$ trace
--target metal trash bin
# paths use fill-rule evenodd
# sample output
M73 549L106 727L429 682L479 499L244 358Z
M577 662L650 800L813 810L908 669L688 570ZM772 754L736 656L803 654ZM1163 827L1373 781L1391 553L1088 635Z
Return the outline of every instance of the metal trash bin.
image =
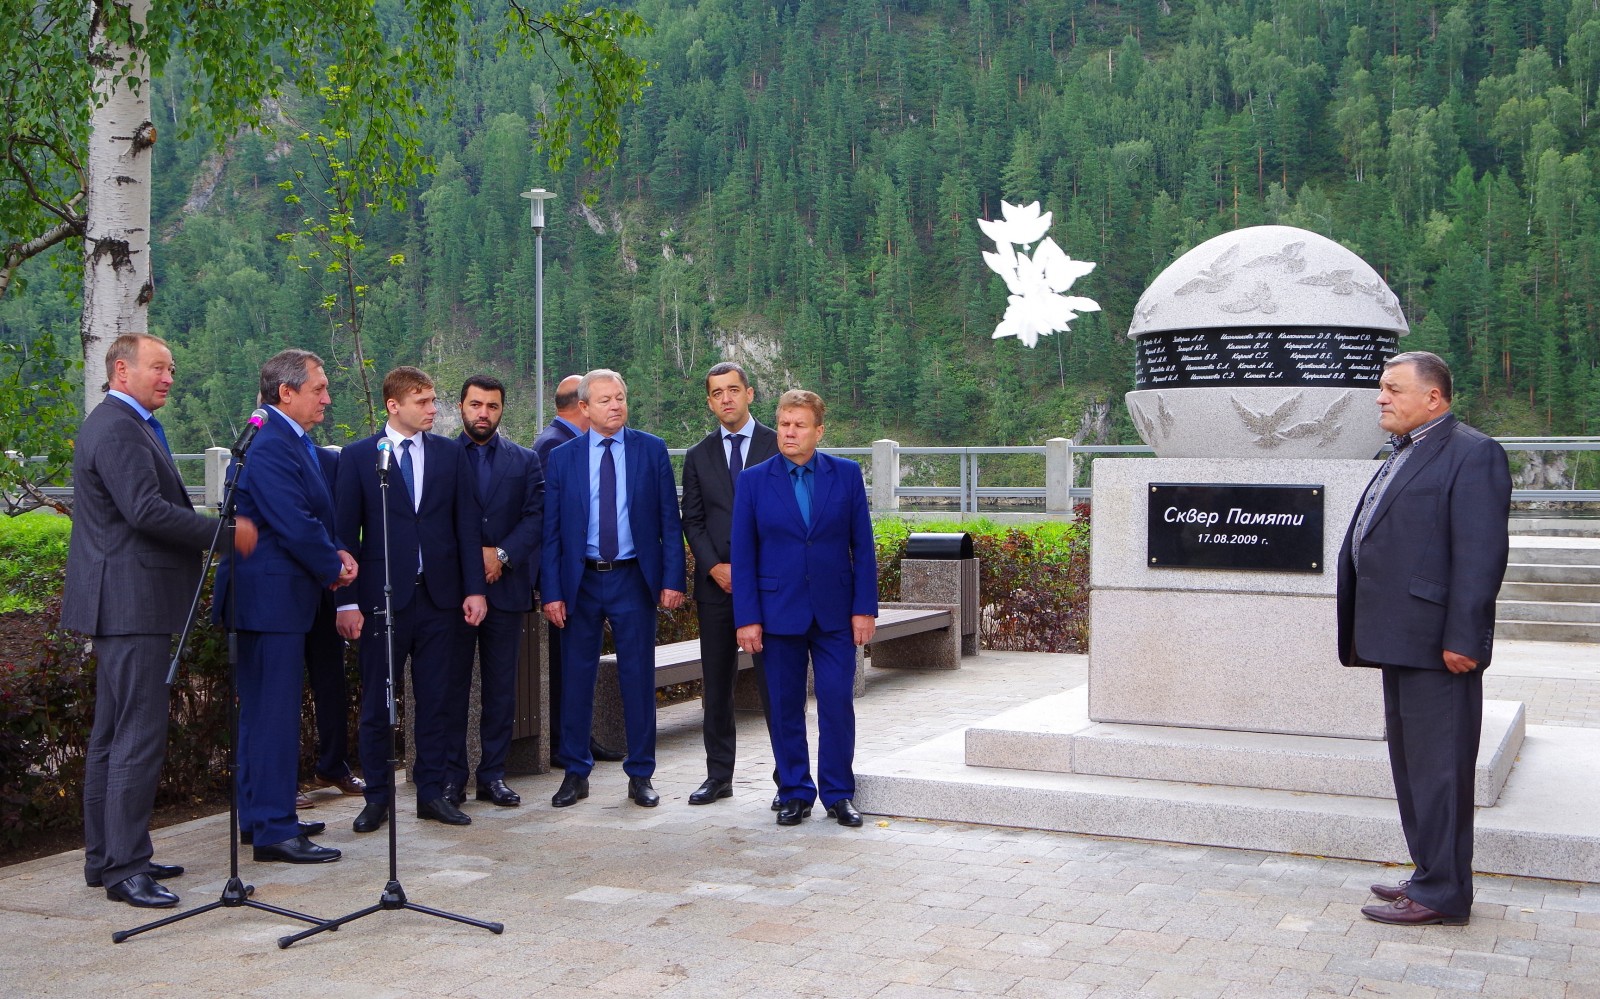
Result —
M944 533L912 533L908 538L901 564L901 600L910 603L936 603L956 605L958 612L962 656L972 656L978 653L979 593L979 571L971 534L966 532Z
M908 559L945 560L971 559L975 557L971 534L964 532L955 533L914 533L909 535L903 557Z

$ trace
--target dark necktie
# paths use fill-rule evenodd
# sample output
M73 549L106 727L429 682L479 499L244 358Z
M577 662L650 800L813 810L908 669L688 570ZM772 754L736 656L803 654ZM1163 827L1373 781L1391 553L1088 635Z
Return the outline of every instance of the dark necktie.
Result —
M153 414L145 419L163 447L170 455L172 452L162 425L158 419Z
M728 462L730 478L735 485L743 467L741 449L743 434L730 434L728 440L730 445Z
M603 449L599 475L598 551L600 560L608 562L616 559L619 551L616 470L611 445L615 442L610 438L600 441Z
M805 466L797 466L790 471L794 479L794 493L804 523L808 529L811 525L811 497L807 476L811 470Z
M307 452L312 465L318 474L319 480L328 485L319 454L319 449L309 434L302 433L300 438Z
M1351 539L1352 561L1355 566L1359 567L1360 546L1370 525L1370 520L1377 504L1385 490L1387 479L1397 465L1399 456L1413 442L1410 434L1397 436L1391 435L1389 439L1392 449L1374 478L1365 496L1356 527Z
M470 450L474 458L477 482L478 494L481 502L486 501L489 493L492 467L492 452L487 443L473 443Z
M414 466L411 451L413 442L409 439L401 441L401 452L400 469L402 478L406 487L408 498L413 509L416 505L416 492L414 480Z

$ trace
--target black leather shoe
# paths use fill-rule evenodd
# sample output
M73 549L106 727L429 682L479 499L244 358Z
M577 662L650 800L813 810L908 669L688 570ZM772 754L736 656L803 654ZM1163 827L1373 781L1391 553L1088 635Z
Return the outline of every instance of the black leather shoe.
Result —
M442 797L453 805L458 807L465 803L466 799L466 794L461 786L453 783L446 783L442 788Z
M261 846L255 846L253 850L253 859L258 862L282 862L296 864L328 863L339 860L342 855L341 850L321 846L312 842L304 835L300 835L278 843Z
M327 823L320 821L299 821L298 826L298 835L304 836L317 835L325 831ZM253 845L253 830L240 830L240 844L245 845Z
M358 833L364 833L376 831L384 825L388 816L388 804L384 802L367 802L353 823L353 830Z
M776 812L780 811L783 807L783 801L781 791L775 793L770 805L771 811Z
M154 880L159 881L183 875L186 871L182 865L166 865L158 864L151 862L146 872ZM86 886L92 888L103 888L103 882L99 877L86 881Z
M827 816L835 818L841 826L858 827L863 826L863 820L861 814L855 807L851 799L845 798L837 801L826 809Z
M626 754L604 746L596 741L591 740L590 748L593 759L597 761L610 762L619 762L625 759Z
M498 806L509 807L519 806L521 802L520 795L508 787L504 780L495 780L488 782L478 782L475 798L480 801L489 801Z
M179 897L159 883L148 873L141 873L129 877L117 883L105 888L107 898L114 901L121 901L135 907L150 908L162 908L174 906L179 902Z
M586 777L582 777L567 772L559 789L552 798L552 806L558 808L567 807L575 804L579 800L588 797L589 793L588 781Z
M791 799L784 802L778 813L777 820L777 825L788 826L798 825L804 818L809 817L812 811L812 805L801 799Z
M719 799L731 797L733 793L731 782L712 778L704 781L696 791L692 792L688 799L689 805L702 805L709 804Z
M445 796L424 802L417 802L417 818L438 821L450 825L463 826L471 824L472 819Z
M1371 885L1369 889L1374 896L1386 902L1393 902L1405 894L1410 882L1409 879L1393 886L1377 884Z
M628 787L628 797L641 807L656 807L659 802L659 795L653 788L650 778L630 777Z

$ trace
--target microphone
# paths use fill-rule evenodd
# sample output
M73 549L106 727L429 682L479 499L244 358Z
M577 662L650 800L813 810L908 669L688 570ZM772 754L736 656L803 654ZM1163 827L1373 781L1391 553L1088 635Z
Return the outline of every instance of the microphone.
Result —
M386 477L389 471L392 459L393 449L392 441L386 435L377 442L377 460L376 467L379 477Z
M232 454L237 458L242 458L268 417L267 409L258 408L250 416L245 427L241 431L230 449Z

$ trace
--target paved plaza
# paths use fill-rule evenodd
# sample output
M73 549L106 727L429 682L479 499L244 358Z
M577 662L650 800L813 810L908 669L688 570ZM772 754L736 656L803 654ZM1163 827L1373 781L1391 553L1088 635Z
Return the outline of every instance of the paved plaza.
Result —
M220 909L113 945L110 934L163 914L116 905L82 883L80 851L0 869L0 993L9 996L539 997L604 996L927 999L962 996L1099 997L1502 996L1600 998L1600 885L1481 876L1469 927L1396 928L1360 917L1368 883L1397 881L1405 871L1378 864L867 815L864 829L843 829L817 812L799 828L778 828L769 809L771 757L757 715L743 715L735 798L695 809L685 799L704 776L697 700L660 711L659 809L628 803L619 764L599 764L587 800L559 812L548 807L560 774L511 779L527 803L515 810L468 802L474 825L460 830L414 819L410 794L401 796L400 877L413 902L506 924L503 936L413 912L382 912L280 950L277 939L306 925L246 908ZM922 673L871 670L858 710L859 760L880 757L1086 681L1083 656L986 652L956 672ZM298 867L240 862L260 901L329 919L377 901L387 876L387 835L350 832L359 801L323 791L306 817L330 823L320 842L346 851L337 865ZM1529 724L1600 727L1600 646L1499 642L1486 696L1526 701ZM189 907L216 899L227 874L226 814L156 831L156 860L187 865L189 873L168 883Z

